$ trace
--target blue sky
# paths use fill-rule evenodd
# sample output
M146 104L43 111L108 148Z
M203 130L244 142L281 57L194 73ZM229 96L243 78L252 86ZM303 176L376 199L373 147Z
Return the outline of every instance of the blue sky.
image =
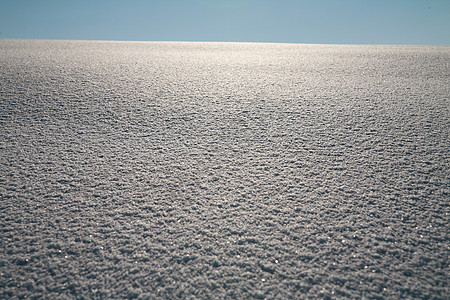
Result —
M100 40L175 41L221 41L254 42L325 43L354 44L409 44L450 45L450 0L120 0L0 0L0 38L75 39Z

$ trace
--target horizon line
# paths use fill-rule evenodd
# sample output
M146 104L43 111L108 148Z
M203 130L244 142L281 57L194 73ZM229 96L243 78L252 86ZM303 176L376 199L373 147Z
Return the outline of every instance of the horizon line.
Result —
M271 44L312 45L320 45L363 46L431 46L446 47L450 46L450 44L403 44L381 43L346 43L342 42L322 43L300 42L292 42L270 41L224 41L216 40L218 41L210 40L141 40L111 39L80 39L58 38L22 38L0 37L0 40L21 40L64 41L87 41L110 42L149 42L172 43L231 43L254 44Z

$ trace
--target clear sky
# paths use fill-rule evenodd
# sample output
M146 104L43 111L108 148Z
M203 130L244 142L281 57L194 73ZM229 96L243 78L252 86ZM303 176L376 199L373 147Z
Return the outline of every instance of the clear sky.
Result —
M74 39L103 40L172 41L217 41L262 42L318 43L368 44L417 44L450 45L450 0L0 0L0 38Z

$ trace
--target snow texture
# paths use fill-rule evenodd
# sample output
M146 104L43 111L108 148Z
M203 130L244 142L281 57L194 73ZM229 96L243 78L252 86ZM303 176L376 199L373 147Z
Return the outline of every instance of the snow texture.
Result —
M449 143L450 47L263 44L0 40L0 185L1 207L0 298L131 298L146 299L205 298L277 299L318 297L327 298L426 298L449 299Z

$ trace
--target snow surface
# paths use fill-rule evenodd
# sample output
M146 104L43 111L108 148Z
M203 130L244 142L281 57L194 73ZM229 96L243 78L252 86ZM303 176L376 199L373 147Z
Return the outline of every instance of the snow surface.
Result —
M449 298L449 143L450 47L258 44L0 40L0 184L1 206L0 298L42 297L51 299L62 298L243 298L277 299L314 297L347 298Z

